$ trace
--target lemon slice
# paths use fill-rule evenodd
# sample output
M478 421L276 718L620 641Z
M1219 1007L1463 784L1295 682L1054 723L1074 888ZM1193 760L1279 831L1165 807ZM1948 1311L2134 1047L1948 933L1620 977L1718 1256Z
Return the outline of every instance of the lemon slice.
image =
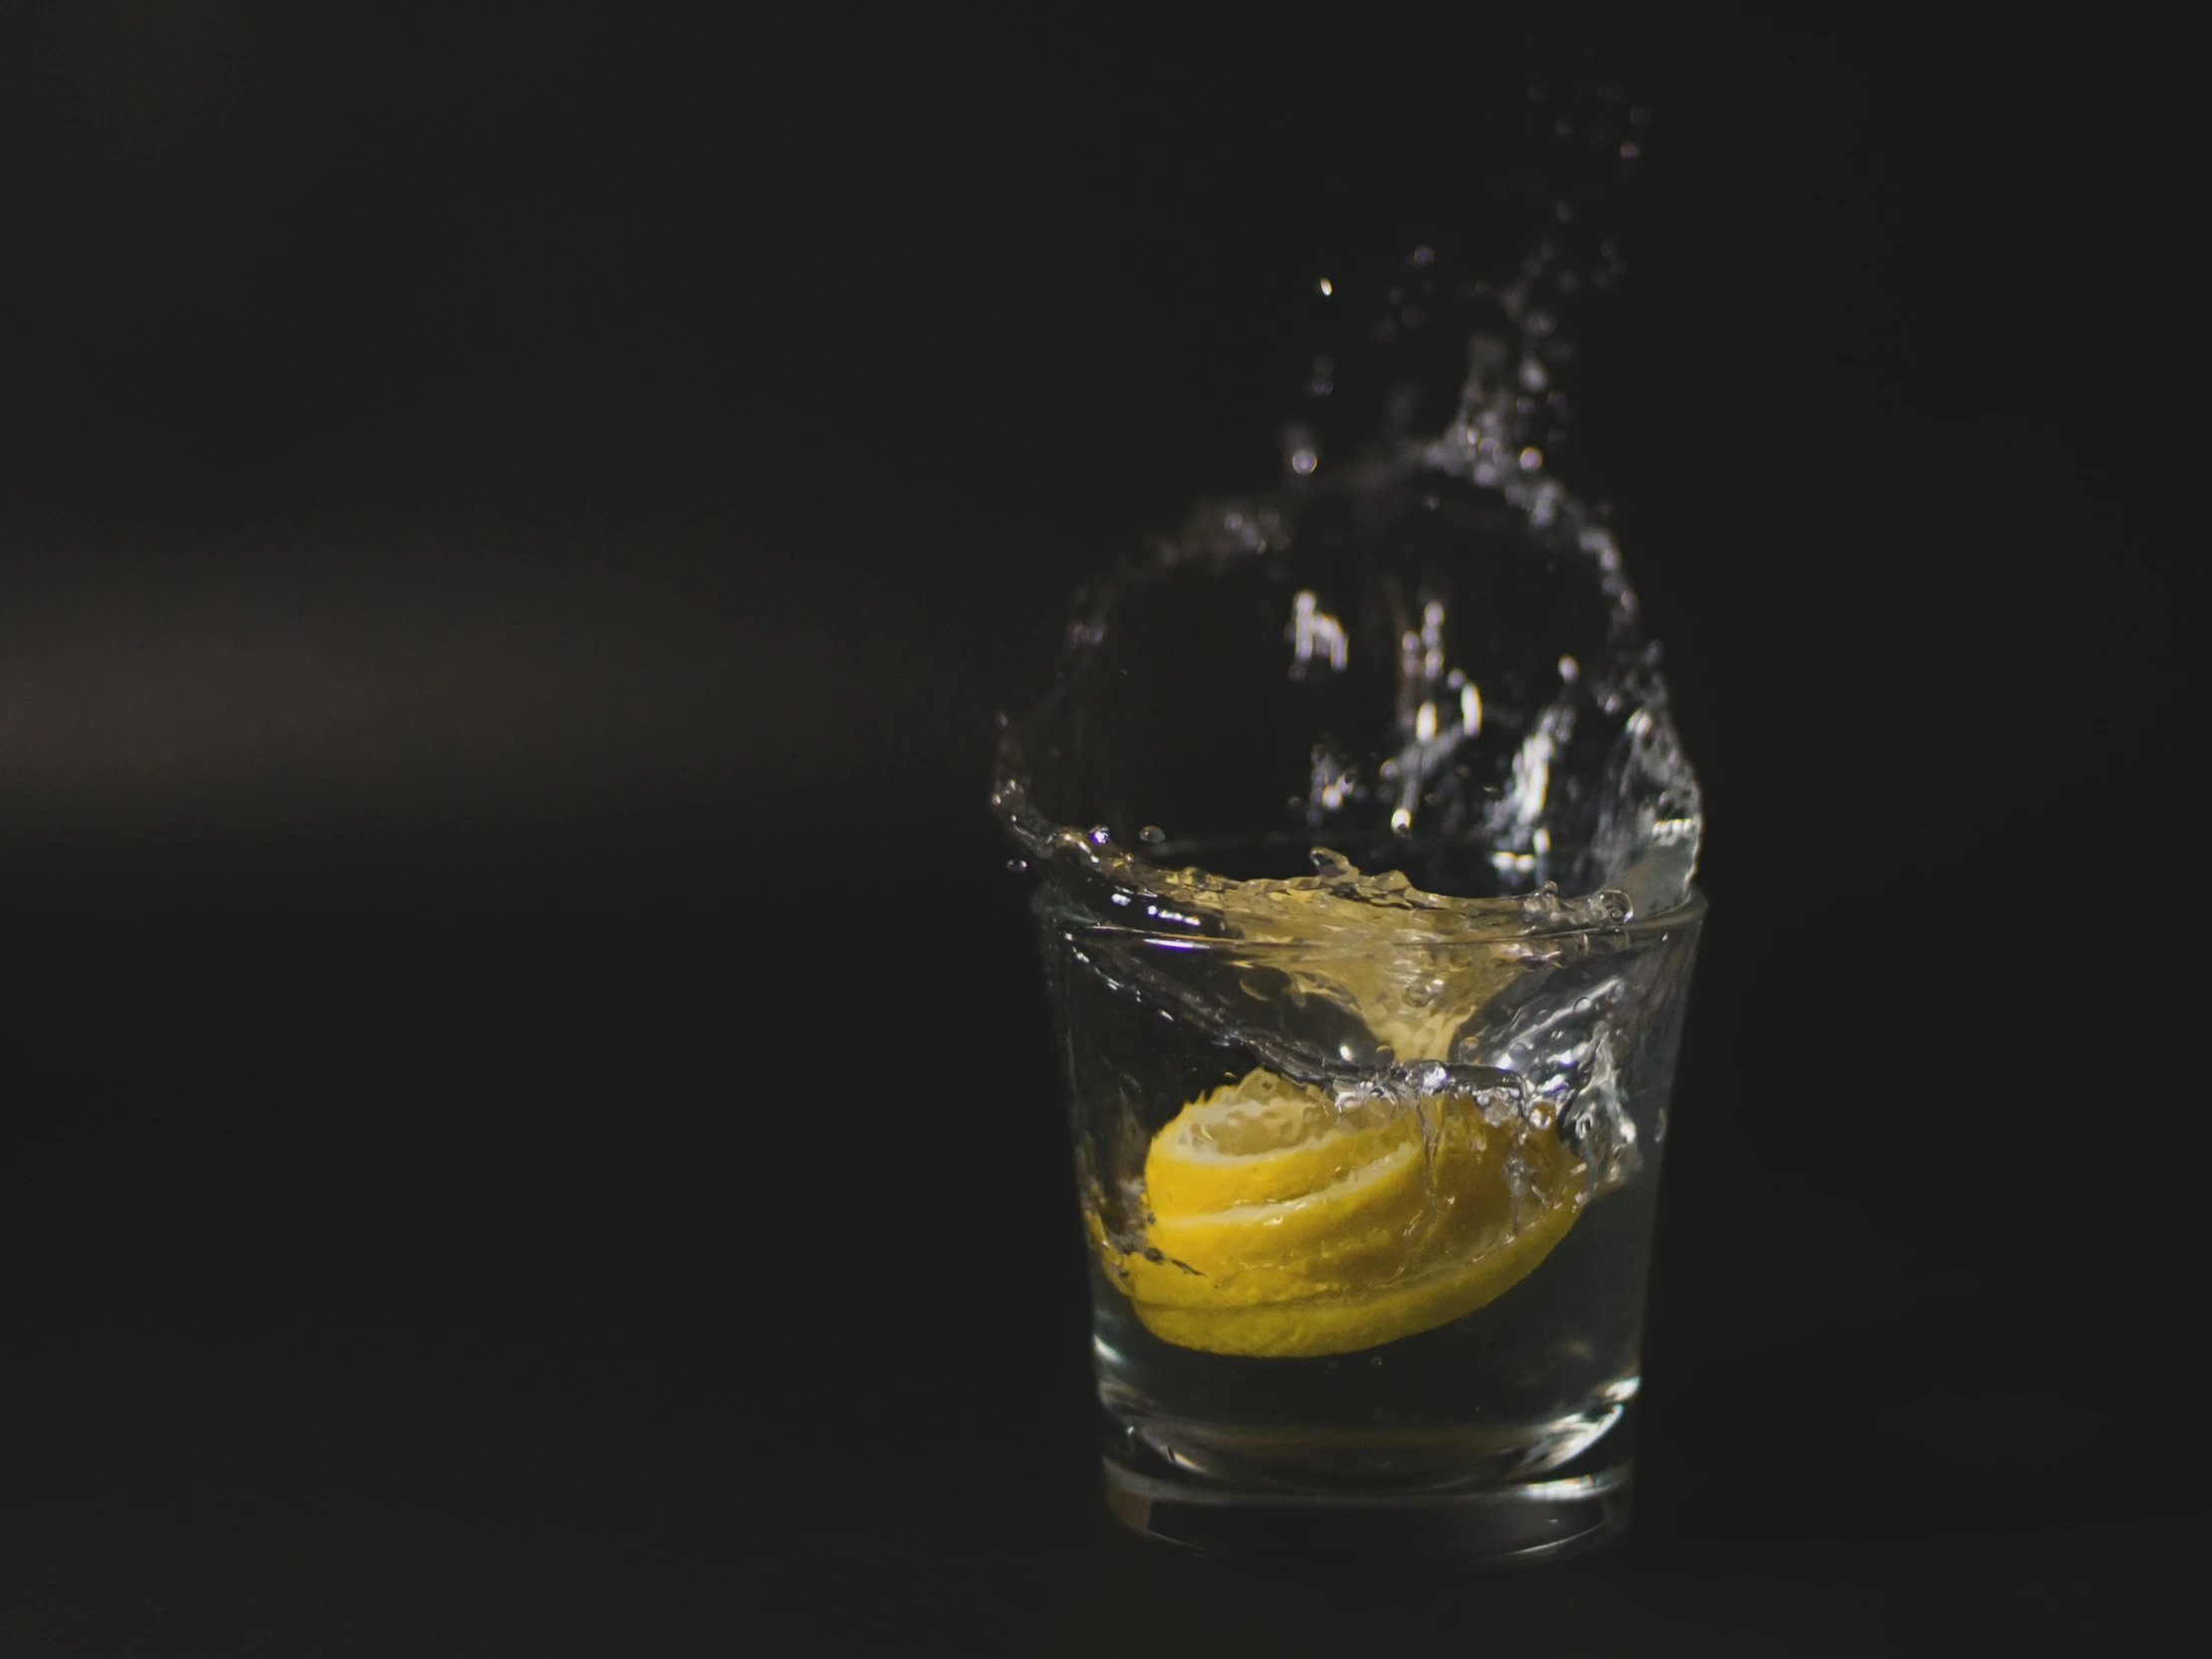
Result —
M1563 1198L1502 1247L1373 1290L1346 1289L1293 1301L1177 1306L1137 1301L1134 1306L1140 1320L1154 1336L1174 1345L1221 1355L1265 1358L1318 1357L1363 1351L1445 1325L1485 1306L1535 1270L1571 1227L1580 1207L1575 1198Z
M1356 1239L1373 1238L1386 1247L1424 1214L1426 1197L1420 1146L1405 1141L1318 1190L1271 1202L1241 1204L1194 1215L1157 1210L1148 1232L1152 1245L1172 1260L1209 1277L1224 1279L1250 1268L1299 1263L1318 1250L1342 1249Z
M1408 1118L1345 1121L1321 1090L1300 1085L1263 1068L1190 1104L1154 1138L1145 1165L1145 1180L1151 1207L1158 1214L1203 1213L1238 1205L1291 1199L1325 1187L1411 1139L1418 1127Z
M1155 1137L1147 1158L1148 1251L1125 1254L1111 1250L1095 1225L1093 1236L1146 1327L1167 1342L1215 1353L1258 1356L1327 1355L1371 1347L1456 1320L1500 1294L1534 1268L1571 1226L1584 1200L1579 1168L1551 1132L1488 1124L1472 1100L1442 1096L1421 1115L1376 1109L1341 1117L1320 1092L1260 1070L1192 1104Z

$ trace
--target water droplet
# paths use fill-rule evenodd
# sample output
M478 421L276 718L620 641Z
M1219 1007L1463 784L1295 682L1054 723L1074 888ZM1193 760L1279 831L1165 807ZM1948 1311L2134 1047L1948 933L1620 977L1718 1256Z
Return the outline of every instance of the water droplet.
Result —
M1164 830L1156 825L1147 825L1140 830L1140 838L1146 845L1156 847L1164 844L1167 837Z
M1319 442L1310 428L1302 424L1295 424L1285 430L1283 441L1285 464L1293 474L1303 477L1314 473L1320 460Z
M1334 290L1332 280L1326 276L1318 279L1317 288L1321 296L1327 297L1332 295Z
M1543 456L1540 450L1533 446L1527 446L1520 451L1518 461L1522 470L1531 472L1539 468L1543 462Z
M1310 590L1302 590L1294 596L1292 621L1285 634L1294 644L1294 658L1290 672L1294 680L1304 680L1308 665L1318 656L1325 656L1333 669L1340 672L1348 665L1349 637L1340 620L1320 608L1318 596Z

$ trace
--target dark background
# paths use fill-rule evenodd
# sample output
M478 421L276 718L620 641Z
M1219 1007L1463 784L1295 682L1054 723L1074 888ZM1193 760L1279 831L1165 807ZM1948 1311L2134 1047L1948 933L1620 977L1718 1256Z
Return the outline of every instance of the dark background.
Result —
M1478 1638L1501 1650L1847 1653L2087 1643L2196 1609L2204 1461L2192 1387L2200 1099L2180 993L2191 961L2183 645L2198 616L2158 480L2179 470L2179 94L2154 82L2172 44L1715 24L1517 40L1506 25L1272 11L1235 22L810 10L805 20L617 11L83 5L9 13L0 61L0 1653L42 1655L1203 1651ZM1308 1582L1184 1561L1117 1534L1098 1503L1067 1161L1019 890L984 807L992 711L1026 639L1088 567L1270 465L1311 278L1479 221L1500 99L1603 61L1653 113L1618 302L1588 318L1569 481L1610 501L1708 791L1710 922L1680 1075L1657 1265L1638 1531L1612 1555L1554 1573L1473 1581Z

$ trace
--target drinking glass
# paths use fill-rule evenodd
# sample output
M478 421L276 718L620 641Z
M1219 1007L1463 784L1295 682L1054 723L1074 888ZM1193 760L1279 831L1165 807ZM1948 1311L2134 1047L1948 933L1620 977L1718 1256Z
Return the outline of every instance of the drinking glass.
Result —
M1109 1508L1136 1531L1212 1553L1269 1560L1530 1562L1583 1550L1616 1534L1627 1518L1652 1223L1676 1052L1705 900L1694 888L1664 913L1636 915L1620 893L1450 901L1345 872L1267 883L1262 903L1198 871L1162 879L1168 848L1148 862L1046 864L1033 897L1067 1090L1083 1223L1090 1248L1094 1355Z

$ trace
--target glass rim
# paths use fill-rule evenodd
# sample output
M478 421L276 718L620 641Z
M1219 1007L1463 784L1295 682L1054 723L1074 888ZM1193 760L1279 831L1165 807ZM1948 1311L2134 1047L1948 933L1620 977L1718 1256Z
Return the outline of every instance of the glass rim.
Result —
M1628 893L1614 884L1566 895L1548 880L1533 894L1457 895L1418 888L1399 869L1365 874L1340 853L1309 842L1317 874L1280 878L1229 876L1194 864L1178 867L1157 859L1157 848L1140 851L1118 844L1103 827L1084 830L1055 823L1030 800L1013 723L1001 715L1000 749L990 804L1001 828L1020 846L1044 881L1107 926L1119 925L1112 911L1088 902L1074 888L1079 877L1106 889L1110 902L1124 907L1144 902L1148 915L1163 916L1162 905L1214 908L1210 894L1333 890L1346 901L1366 903L1377 918L1394 908L1407 917L1403 926L1370 929L1367 936L1447 943L1641 932L1653 926L1684 923L1702 916L1707 902L1694 880L1695 861L1683 875L1680 900L1660 911L1638 916ZM1124 927L1130 932L1186 941L1233 936L1207 931L1198 917L1182 915L1179 908L1165 911L1165 928ZM1270 942L1311 950L1318 940L1264 941L1233 937L1246 945Z
M1404 925L1365 928L1356 944L1323 936L1275 939L1165 925L1147 926L1140 915L1120 915L1085 901L1057 871L1048 864L1039 868L1038 899L1050 892L1066 900L1080 934L1134 940L1182 950L1325 954L1348 947L1370 949L1382 945L1442 950L1529 945L1574 938L1639 938L1702 922L1710 904L1695 880L1686 884L1682 901L1661 911L1639 914L1630 909L1621 919L1562 919L1555 924L1529 923L1524 904L1542 901L1542 893L1475 900L1449 900L1444 907L1370 905L1377 922L1397 907L1407 919ZM1147 911L1158 916L1162 907L1153 895L1115 883L1112 898L1132 906L1151 898ZM1473 904L1483 907L1473 912L1459 906ZM1576 900L1560 899L1562 908Z

